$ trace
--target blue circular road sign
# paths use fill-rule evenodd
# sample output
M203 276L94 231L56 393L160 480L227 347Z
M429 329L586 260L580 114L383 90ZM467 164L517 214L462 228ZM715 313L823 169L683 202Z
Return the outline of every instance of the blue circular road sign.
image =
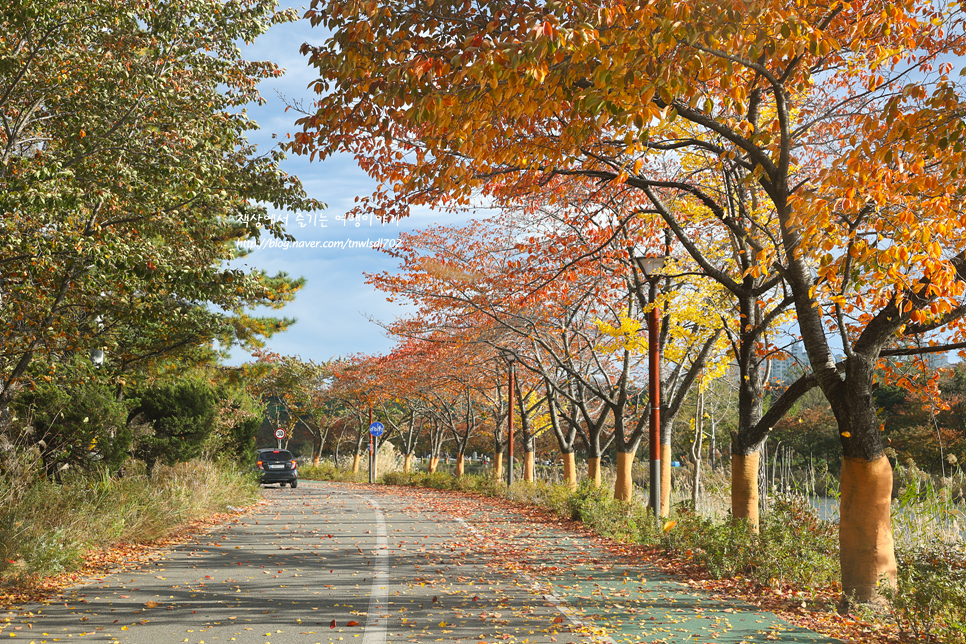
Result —
M373 422L369 427L369 433L374 436L380 436L384 433L385 429L383 424L379 422Z

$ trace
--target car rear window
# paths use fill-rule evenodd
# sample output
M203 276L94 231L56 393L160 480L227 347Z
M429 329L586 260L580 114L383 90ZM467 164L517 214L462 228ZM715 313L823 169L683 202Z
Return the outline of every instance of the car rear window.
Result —
M266 460L293 460L292 454L286 450L271 450L267 451L261 452L260 457Z

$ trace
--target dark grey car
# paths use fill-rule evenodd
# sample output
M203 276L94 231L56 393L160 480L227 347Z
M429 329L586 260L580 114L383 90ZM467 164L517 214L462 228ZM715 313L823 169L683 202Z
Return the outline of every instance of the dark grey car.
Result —
M272 449L260 449L257 453L257 466L262 484L278 483L282 488L287 483L293 488L297 488L298 477L297 464L292 454L288 450Z

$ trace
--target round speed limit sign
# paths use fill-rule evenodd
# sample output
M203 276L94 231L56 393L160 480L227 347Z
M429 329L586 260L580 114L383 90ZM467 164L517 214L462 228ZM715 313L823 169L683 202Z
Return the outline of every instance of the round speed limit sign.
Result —
M280 440L285 438L286 433L284 429L280 428L278 428L275 432L274 434L276 438Z

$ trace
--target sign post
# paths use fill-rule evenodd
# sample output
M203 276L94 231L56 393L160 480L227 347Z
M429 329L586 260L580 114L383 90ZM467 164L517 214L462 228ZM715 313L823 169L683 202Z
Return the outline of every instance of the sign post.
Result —
M369 425L370 441L370 448L371 452L370 459L370 483L374 483L376 478L377 466L376 458L378 447L378 437L384 433L385 429L383 424L379 422L374 422Z
M286 437L286 432L284 428L277 428L274 434L278 442L278 449L282 449L282 440Z

